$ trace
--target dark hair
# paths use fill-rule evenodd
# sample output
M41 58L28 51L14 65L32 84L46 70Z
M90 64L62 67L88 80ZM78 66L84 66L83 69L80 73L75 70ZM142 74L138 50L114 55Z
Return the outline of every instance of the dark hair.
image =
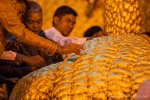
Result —
M23 19L24 23L25 23L27 19L28 13L34 13L38 12L36 13L42 12L42 8L41 7L37 2L31 1L27 1L27 3L29 7L29 9L27 9L23 17Z
M57 9L54 14L53 17L54 18L56 16L60 18L67 14L71 14L75 16L76 18L77 16L77 12L68 6L61 6L58 8ZM54 25L54 22L53 23Z
M100 32L98 31L102 31L101 27L97 26L93 26L91 27L85 31L84 36L85 37L90 37L94 34Z
M34 12L32 13L37 12L42 12L42 9L40 5L36 2L32 1L28 1L27 4L28 2L29 10L28 8L27 12L32 12L30 13Z
M144 32L141 34L145 34L149 36L150 36L150 32Z

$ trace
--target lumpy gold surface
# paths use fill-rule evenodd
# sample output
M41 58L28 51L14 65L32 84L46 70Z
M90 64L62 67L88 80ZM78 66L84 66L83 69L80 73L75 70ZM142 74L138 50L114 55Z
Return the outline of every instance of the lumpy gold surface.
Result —
M141 83L149 78L150 72L150 60L149 56L150 52L150 46L149 41L143 38L147 36L122 35L121 35L119 36L112 36L97 38L87 42L83 46L86 50L82 50L80 55L73 55L64 61L56 64L45 67L39 70L35 71L24 77L20 81L15 87L11 95L10 100L22 100L20 99L29 100L79 100L77 99L86 100L115 100L132 100L136 94L137 90Z

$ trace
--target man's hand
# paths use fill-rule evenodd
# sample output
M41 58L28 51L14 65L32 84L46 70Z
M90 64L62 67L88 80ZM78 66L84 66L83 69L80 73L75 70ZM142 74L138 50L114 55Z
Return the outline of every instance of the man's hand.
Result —
M16 84L19 80L19 78L7 78L6 77L5 82L9 84L9 83L12 84Z
M20 52L20 49L21 45L19 43L13 42L8 41L5 47L5 51L9 51L10 50L16 52Z
M37 55L35 56L24 56L24 57L23 61L27 64L32 67L35 67L40 68L46 66L46 62L45 61L41 56Z
M91 40L95 37L86 37L86 41Z
M74 53L78 55L80 54L80 49L83 49L81 45L76 44L72 43L69 44L65 46L61 47L57 46L59 47L57 48L56 52L62 54L67 54Z
M1 88L0 86L0 100L8 100L8 97L6 89L6 84L3 84Z

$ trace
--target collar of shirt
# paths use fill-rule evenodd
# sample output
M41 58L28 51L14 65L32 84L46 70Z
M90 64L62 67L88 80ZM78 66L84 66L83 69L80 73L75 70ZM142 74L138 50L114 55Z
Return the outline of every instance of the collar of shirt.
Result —
M56 37L54 36L61 37L65 37L54 27L50 27L52 28L47 28L49 29L45 30L45 35L51 38L52 37Z
M51 40L60 45L65 45L60 43L61 40L67 38L63 36L55 27L52 27L44 31L47 38Z
M41 32L37 35L41 36L45 35L44 31L42 29Z

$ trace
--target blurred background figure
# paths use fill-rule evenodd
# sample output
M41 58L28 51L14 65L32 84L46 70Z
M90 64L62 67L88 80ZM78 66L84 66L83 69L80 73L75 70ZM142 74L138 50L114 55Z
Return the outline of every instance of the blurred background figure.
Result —
M84 35L83 33L84 37L89 37L94 38L103 36L107 36L107 34L103 32L103 31L100 26L93 26L91 27L85 31Z
M71 43L82 44L87 41L87 38L79 38L75 37L71 38L68 37L74 28L74 27L76 23L76 18L78 15L76 11L70 7L68 6L61 6L57 8L53 16L53 21L52 19L53 27L51 27L45 30L45 34L47 38L53 41L58 44L58 45L63 46L67 45Z

